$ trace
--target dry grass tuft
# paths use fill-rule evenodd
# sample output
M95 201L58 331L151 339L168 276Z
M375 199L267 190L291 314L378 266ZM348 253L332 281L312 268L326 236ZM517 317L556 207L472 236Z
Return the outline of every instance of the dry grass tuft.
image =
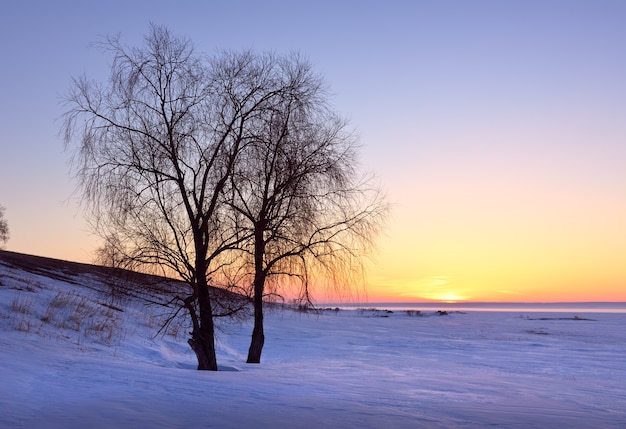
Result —
M13 301L11 305L11 310L13 313L24 314L33 314L34 299L30 296L26 296L22 294L18 294Z

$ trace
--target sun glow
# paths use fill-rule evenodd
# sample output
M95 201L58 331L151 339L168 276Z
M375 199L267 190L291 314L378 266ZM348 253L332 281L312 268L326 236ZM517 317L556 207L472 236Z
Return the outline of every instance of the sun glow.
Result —
M425 299L431 301L437 301L449 303L455 303L461 301L466 301L472 298L471 297L458 291L447 289L445 290L423 290L417 295L415 296L419 299Z
M447 292L443 293L437 294L433 296L433 299L444 302L449 303L455 303L459 301L464 301L468 299L469 298L465 297L453 292Z

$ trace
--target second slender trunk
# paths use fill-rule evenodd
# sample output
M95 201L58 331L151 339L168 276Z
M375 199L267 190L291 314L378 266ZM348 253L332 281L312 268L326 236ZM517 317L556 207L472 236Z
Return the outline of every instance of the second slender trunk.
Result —
M255 224L255 242L254 263L255 265L253 307L254 305L254 324L251 342L249 349L247 363L260 363L262 350L264 343L263 310L263 305L264 289L266 277L266 273L264 265L265 244L263 232L264 232L264 223Z
M263 294L264 276L257 275L255 279L255 286L254 284L255 292L253 301L254 311L254 324L251 342L248 354L247 363L260 363L262 351L264 343L263 309Z

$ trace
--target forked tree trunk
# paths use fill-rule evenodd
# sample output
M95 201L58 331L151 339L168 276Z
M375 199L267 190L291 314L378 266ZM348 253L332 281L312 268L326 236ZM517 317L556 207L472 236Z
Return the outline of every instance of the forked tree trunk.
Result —
M196 355L198 363L197 370L209 370L216 371L218 370L215 353L214 343L208 339L209 335L202 331L198 331L192 335L188 342L190 346Z
M192 337L187 341L196 355L198 363L198 370L207 370L218 371L216 356L214 324L211 303L207 284L198 284L199 321L195 317Z

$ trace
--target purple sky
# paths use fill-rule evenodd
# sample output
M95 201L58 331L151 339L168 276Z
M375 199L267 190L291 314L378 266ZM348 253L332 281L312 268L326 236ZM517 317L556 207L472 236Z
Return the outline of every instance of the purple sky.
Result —
M88 45L108 33L120 33L127 44L140 43L151 20L193 40L198 50L249 48L282 52L298 50L309 58L332 86L336 108L350 119L362 138L364 168L375 171L395 207L370 276L372 297L390 295L404 299L436 298L443 296L479 299L593 299L582 292L592 290L600 300L626 295L626 130L626 1L595 1L430 1L215 2L197 1L164 2L158 1L22 1L4 5L0 21L2 64L0 68L0 204L5 206L11 232L8 250L89 262L97 240L88 233L68 172L69 157L59 136L60 96L67 91L72 77L83 73L106 80L109 59Z

